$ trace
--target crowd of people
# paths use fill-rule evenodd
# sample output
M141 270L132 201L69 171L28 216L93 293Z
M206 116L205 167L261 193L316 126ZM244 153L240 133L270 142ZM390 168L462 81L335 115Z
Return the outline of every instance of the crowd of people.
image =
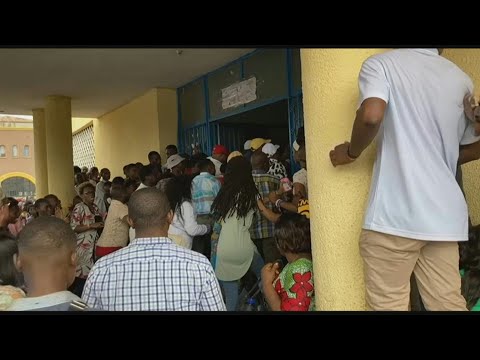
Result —
M124 165L122 177L112 178L108 168L74 169L75 196L66 212L57 196L51 194L20 207L16 199L0 196L0 310L95 310L114 311L147 310L233 311L242 309L242 300L249 291L247 278L253 276L264 301L264 308L274 311L315 311L315 291L311 249L309 196L304 129L300 128L292 146L293 156L300 169L292 175L288 147L283 148L267 139L257 138L245 142L243 151L231 151L221 144L214 146L211 156L204 155L199 144L192 146L192 155L179 154L175 145L167 145L165 166L158 151L148 153L148 164L135 163ZM440 56L442 49L398 49L370 57L362 66L359 77L360 100L350 140L337 145L329 154L333 167L348 165L356 161L376 137L377 153L368 204L359 245L364 267L367 306L373 310L406 310L412 306L411 283L417 288L422 305L428 310L480 310L480 229L470 224L464 195L456 179L461 164L480 159L480 108L472 100L473 84L470 78L454 64Z
M265 308L273 310L293 310L306 311L314 309L313 274L306 177L305 136L301 127L294 145L295 157L302 169L295 174L289 174L289 157L268 139L258 138L246 142L243 151L230 151L221 144L216 145L209 157L194 146L192 155L179 154L176 146L170 145L164 150L167 158L163 167L160 153L153 151L147 155L148 164L128 164L123 167L124 176L112 178L108 168L74 169L75 197L66 212L57 196L50 194L20 208L13 199L5 198L2 241L10 261L11 278L3 280L0 289L4 310L50 310L87 309L112 311L135 310L182 310L235 311L241 307L239 300L247 289L242 279L253 273L262 290ZM61 275L54 275L56 268L65 268ZM298 279L306 280L307 286L297 284ZM299 198L303 201L302 210L298 211Z

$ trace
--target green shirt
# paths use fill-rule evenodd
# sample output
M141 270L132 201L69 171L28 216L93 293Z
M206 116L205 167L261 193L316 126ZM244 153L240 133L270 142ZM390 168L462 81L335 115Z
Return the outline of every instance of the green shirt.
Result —
M273 284L276 291L281 298L281 311L315 311L315 306L313 276L313 265L311 260L303 258L299 259L286 265L281 272L277 281Z

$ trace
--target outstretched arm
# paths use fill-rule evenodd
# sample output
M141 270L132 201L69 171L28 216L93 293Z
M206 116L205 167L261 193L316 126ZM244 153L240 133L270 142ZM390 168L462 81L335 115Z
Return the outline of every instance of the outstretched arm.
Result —
M348 164L356 160L361 154L371 143L377 134L383 119L387 103L382 99L374 97L365 100L357 111L355 120L352 131L351 141L336 146L330 153L330 158L333 166L343 165Z

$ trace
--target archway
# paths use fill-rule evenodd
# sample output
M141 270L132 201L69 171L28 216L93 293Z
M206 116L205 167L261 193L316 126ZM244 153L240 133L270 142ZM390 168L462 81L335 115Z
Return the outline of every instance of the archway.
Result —
M2 189L5 196L24 199L24 200L33 199L35 196L35 178L27 173L19 172L12 172L0 176L0 185Z

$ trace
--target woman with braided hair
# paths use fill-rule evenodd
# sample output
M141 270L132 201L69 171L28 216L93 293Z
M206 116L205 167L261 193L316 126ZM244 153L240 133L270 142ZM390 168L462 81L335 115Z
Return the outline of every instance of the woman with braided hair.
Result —
M225 294L227 310L232 311L237 309L239 281L250 269L260 278L263 261L250 237L249 227L251 226L259 195L252 177L252 169L250 163L243 157L235 157L228 162L225 175L225 182L212 205L212 213L216 221L212 238L212 252L211 261ZM214 235L219 234L217 243Z

